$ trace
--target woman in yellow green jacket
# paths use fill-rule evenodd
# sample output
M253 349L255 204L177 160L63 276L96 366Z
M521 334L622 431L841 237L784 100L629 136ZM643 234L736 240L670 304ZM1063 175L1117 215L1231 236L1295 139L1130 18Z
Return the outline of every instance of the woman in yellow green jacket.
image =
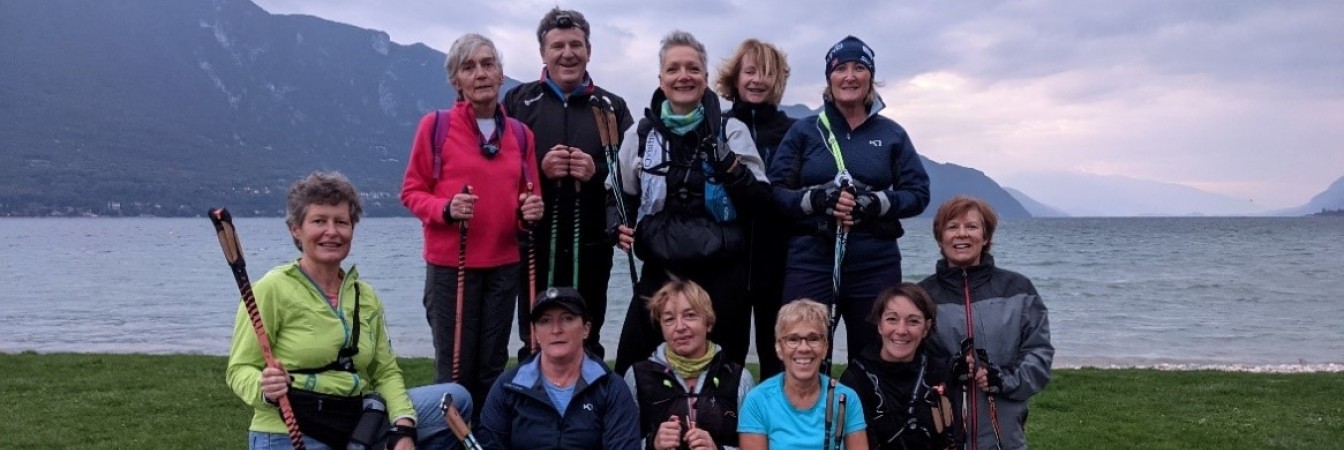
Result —
M316 172L295 183L288 194L286 222L301 255L296 261L276 267L253 285L258 310L269 337L273 353L283 367L267 367L246 310L239 306L225 378L235 394L254 409L249 436L250 449L285 448L292 446L276 405L280 397L287 396L293 406L308 449L345 448L371 393L380 397L392 426L384 433L391 449L446 448L452 443L438 403L445 393L451 393L458 409L469 417L472 407L468 393L460 385L444 383L407 390L390 344L382 304L370 284L360 281L356 268L342 269L341 264L348 254L362 210L360 199L352 185L339 173Z

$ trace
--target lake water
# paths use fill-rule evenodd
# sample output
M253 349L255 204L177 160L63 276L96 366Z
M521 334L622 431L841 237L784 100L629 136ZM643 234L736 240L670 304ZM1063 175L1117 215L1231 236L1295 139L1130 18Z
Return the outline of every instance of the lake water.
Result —
M1179 363L1218 364L1318 364L1344 361L1344 218L1307 217L1301 218L1128 218L1008 220L997 231L993 250L1000 265L1031 277L1049 307L1056 366ZM0 351L227 354L238 294L209 221L204 217L95 219L0 218L0 325ZM368 218L360 223L350 259L384 299L395 348L402 356L430 356L433 351L421 301L424 274L419 223L411 218ZM236 220L253 281L270 269L297 256L281 218ZM906 221L904 274L907 280L918 281L932 272L937 253L927 218ZM602 341L613 354L630 295L624 260L616 262L610 290L611 303ZM845 357L844 339L837 339L837 358ZM522 344L513 338L510 353Z

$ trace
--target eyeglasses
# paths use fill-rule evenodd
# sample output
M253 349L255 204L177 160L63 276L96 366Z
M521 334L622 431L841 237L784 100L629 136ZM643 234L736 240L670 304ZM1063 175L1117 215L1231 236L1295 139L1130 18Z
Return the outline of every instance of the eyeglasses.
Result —
M817 348L820 344L826 340L825 336L818 334L810 334L805 336L793 335L789 335L779 339L779 342L783 343L786 348L795 349L799 348L802 343L806 342L809 348Z

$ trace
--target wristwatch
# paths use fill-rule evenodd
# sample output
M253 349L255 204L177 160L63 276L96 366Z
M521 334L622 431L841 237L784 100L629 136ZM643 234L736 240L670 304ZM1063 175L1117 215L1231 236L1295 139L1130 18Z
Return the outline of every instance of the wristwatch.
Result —
M389 447L393 445L398 441L404 438L410 438L413 442L418 440L417 435L417 430L415 426L404 426L394 424L389 428L388 433L389 437L388 442Z

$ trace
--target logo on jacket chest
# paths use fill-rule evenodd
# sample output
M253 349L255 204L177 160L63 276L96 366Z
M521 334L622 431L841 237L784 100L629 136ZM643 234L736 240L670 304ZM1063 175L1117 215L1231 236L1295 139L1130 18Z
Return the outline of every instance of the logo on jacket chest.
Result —
M539 94L532 98L523 100L524 107L525 106L530 106L535 102L541 99L544 95L544 93L539 93Z

